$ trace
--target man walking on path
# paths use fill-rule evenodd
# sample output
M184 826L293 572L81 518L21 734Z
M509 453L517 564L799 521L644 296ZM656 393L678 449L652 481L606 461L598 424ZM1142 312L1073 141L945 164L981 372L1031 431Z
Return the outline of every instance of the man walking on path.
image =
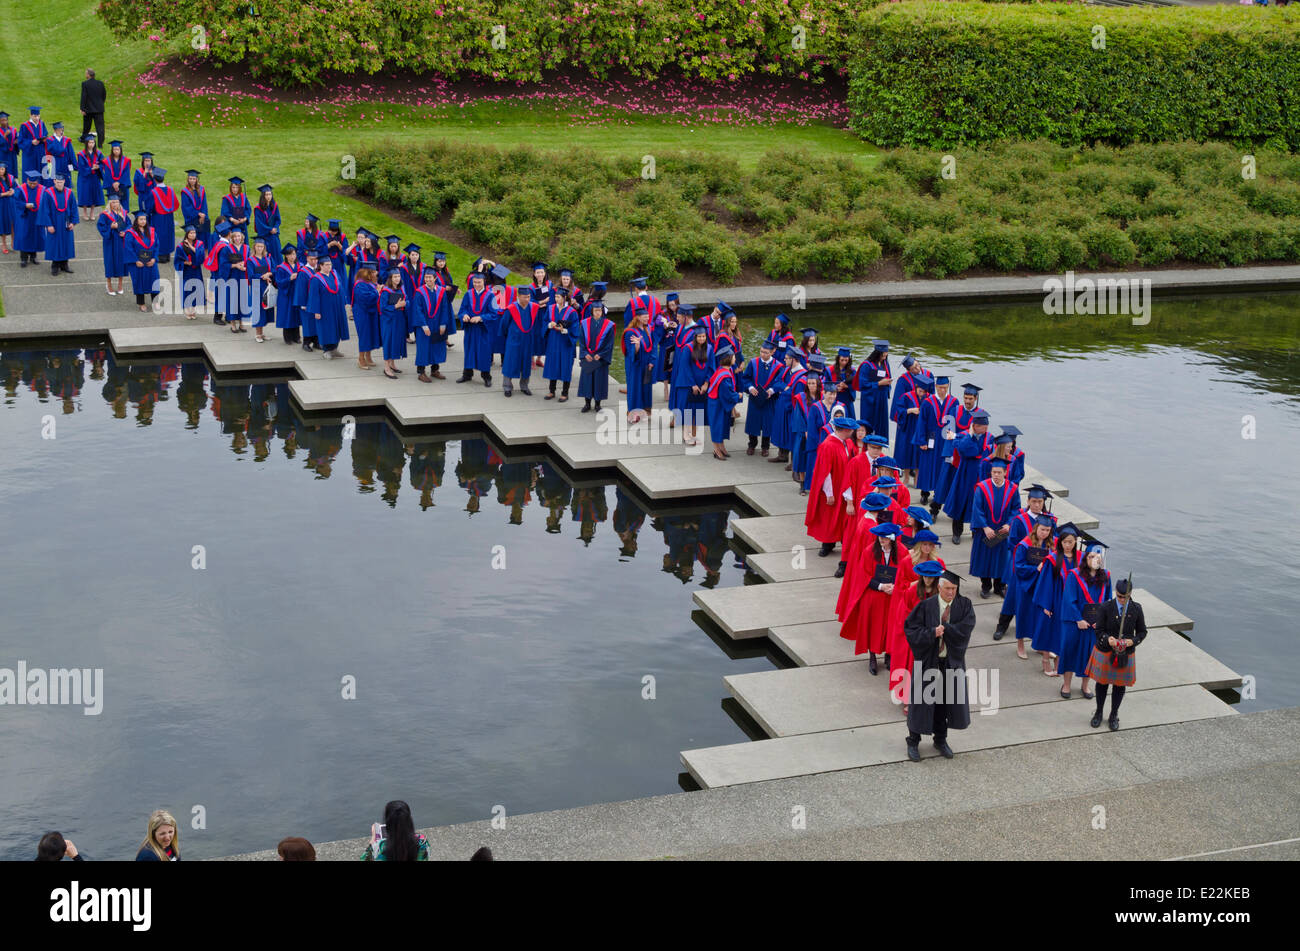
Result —
M81 98L80 109L83 115L83 137L91 130L92 122L95 127L98 142L106 142L104 131L104 114L106 91L104 84L96 78L94 70L89 68L86 71L86 78L81 85Z

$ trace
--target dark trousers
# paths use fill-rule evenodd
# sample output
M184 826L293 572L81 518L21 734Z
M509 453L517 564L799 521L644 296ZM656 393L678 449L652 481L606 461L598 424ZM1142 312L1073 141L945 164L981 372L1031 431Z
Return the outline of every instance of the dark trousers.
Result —
M137 305L144 305L146 295L142 294L135 294ZM151 301L159 295L156 293L147 294Z
M562 395L567 396L569 395L570 385L570 381L563 381ZM556 392L557 384L558 380L551 380L549 386L549 392L553 394Z
M760 437L755 435L750 435L748 441L748 447L752 449L759 445ZM764 435L761 440L762 446L762 450L769 451L771 442L770 437Z
M97 144L102 150L107 144L105 139L104 124L104 114L102 113L88 113L83 116L83 137L90 131L93 123L97 137Z
M948 722L948 716L946 704L938 704L934 706L933 725L933 740L936 744L946 741ZM909 746L918 746L921 739L921 734L909 731L907 742Z
M296 343L300 342L300 333L299 328L282 328L282 335L285 343Z

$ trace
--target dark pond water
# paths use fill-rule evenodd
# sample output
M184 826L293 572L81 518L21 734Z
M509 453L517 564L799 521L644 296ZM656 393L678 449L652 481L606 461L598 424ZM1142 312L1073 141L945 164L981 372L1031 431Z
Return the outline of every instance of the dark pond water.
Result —
M691 620L694 590L742 583L745 574L728 548L727 509L694 507L654 511L615 485L571 482L541 455L504 457L483 438L403 442L384 421L360 421L351 440L337 424L304 424L290 409L284 383L216 385L202 365L119 365L103 351L0 353L0 520L4 541L0 668L104 668L103 712L87 717L80 707L0 706L0 858L30 859L40 833L57 827L95 859L133 857L150 811L162 805L179 817L185 851L196 858L270 847L290 833L320 841L366 834L389 798L406 798L421 825L489 818L498 804L512 814L677 791L682 749L745 741L746 733L720 708L725 674L772 668L760 651L731 659ZM194 806L205 808L207 830L189 828ZM344 677L355 678L355 699L344 699ZM654 678L654 699L642 699L647 676Z

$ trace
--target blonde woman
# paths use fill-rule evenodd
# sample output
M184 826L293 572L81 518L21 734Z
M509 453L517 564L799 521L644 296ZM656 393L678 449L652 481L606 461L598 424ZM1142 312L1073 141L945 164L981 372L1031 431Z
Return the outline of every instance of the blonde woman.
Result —
M173 816L164 809L154 811L149 817L147 835L136 857L136 861L179 861L179 828Z

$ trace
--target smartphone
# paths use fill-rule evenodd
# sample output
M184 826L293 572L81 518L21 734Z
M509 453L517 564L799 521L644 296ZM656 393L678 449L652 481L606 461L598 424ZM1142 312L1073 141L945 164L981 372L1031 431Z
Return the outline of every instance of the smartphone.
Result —
M373 827L373 838L375 842L377 842L386 838L386 825L377 823Z

